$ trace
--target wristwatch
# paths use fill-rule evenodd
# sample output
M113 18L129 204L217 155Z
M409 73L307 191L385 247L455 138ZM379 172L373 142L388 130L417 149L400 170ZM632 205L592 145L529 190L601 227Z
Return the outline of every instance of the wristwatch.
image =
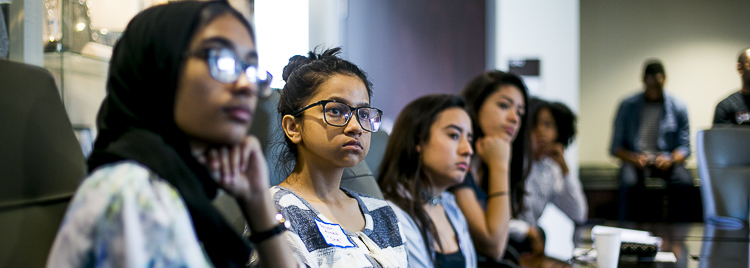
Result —
M275 217L279 224L269 230L258 232L254 232L247 238L252 242L256 244L262 243L262 242L282 233L288 229L289 222L286 221L282 213L277 213Z

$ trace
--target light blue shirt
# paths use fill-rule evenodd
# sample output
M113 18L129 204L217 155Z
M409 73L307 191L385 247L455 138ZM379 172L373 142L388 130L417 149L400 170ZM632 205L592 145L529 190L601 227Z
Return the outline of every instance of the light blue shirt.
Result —
M657 141L657 149L663 153L670 153L675 150L681 150L687 159L690 154L690 134L687 108L683 102L668 93L664 92L664 110L662 114ZM644 93L640 92L622 101L619 108L614 122L614 126L610 149L610 153L613 155L620 149L637 152L638 150L641 110L645 103Z
M419 229L414 221L408 214L393 203L389 201L388 202L397 216L403 230L403 234L405 238L409 264L410 268L433 267L434 252L428 252L423 238ZM459 247L466 261L466 268L477 268L477 262L475 249L469 233L468 226L466 219L456 203L454 195L448 192L442 192L442 204L449 220L453 226L457 234Z

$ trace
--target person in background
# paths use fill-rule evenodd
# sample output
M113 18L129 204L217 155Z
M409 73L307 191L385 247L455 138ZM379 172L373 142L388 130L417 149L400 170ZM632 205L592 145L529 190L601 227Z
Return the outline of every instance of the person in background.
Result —
M464 88L461 94L466 101L468 111L473 123L473 127L475 155L472 159L468 174L461 184L452 188L457 203L467 220L472 240L477 251L479 267L502 265L514 266L518 259L518 253L509 246L506 253L509 231L509 220L524 210L525 181L528 174L530 159L526 121L527 88L518 76L495 70L483 73L472 79Z
M476 267L476 254L470 236L466 219L457 206L454 195L446 191L448 187L461 183L466 175L473 152L472 145L472 123L461 97L452 95L428 95L414 100L404 108L395 122L380 168L378 180L381 190L398 217L405 235L410 267Z
M516 219L511 220L510 242L521 254L521 264L526 267L549 267L543 264L545 236L543 230L538 226L537 222L548 203L552 203L565 213L570 219L579 224L583 223L586 219L588 209L585 196L579 179L570 176L570 172L564 156L564 151L574 140L576 133L576 117L568 107L559 102L552 103L536 98L532 98L529 103L530 132L533 158L529 175L526 182L525 210L521 211Z
M321 55L311 51L307 57L299 55L292 57L282 73L286 84L281 92L278 108L285 141L280 163L293 167L288 177L278 186L271 187L271 191L278 209L282 211L291 224L290 231L284 235L308 267L408 267L404 240L398 220L392 209L385 201L341 188L341 179L345 168L355 166L363 161L369 149L371 133L379 130L382 111L371 106L372 86L364 72L354 64L338 57L340 47L324 51Z
M277 211L268 192L269 183L267 167L258 140L247 134L258 97L268 95L270 78L267 72L258 70L256 49L251 27L243 17L223 1L180 1L146 9L132 19L113 51L107 86L107 95L98 114L98 136L88 164L91 172L76 192L60 227L47 263L49 267L245 267L255 250L265 267L292 267L296 265L292 250L279 234L284 231L284 225L276 220ZM231 229L211 201L220 187L233 196L243 211L252 233L253 246Z
M737 70L740 76L742 85L740 90L732 94L723 100L716 106L713 121L714 126L725 124L750 125L750 48L746 48L740 52L737 63Z
M622 160L622 166L618 175L620 182L620 199L619 220L631 219L637 208L627 205L631 203L637 203L640 192L645 188L644 181L646 177L658 177L667 181L667 189L670 202L670 218L683 222L687 216L688 207L681 205L679 201L686 197L686 193L693 185L693 179L685 167L684 161L690 154L690 134L687 108L682 101L664 91L664 85L666 77L662 63L657 60L648 60L645 64L643 79L645 87L644 91L624 99L619 106L614 122L610 151L612 155Z

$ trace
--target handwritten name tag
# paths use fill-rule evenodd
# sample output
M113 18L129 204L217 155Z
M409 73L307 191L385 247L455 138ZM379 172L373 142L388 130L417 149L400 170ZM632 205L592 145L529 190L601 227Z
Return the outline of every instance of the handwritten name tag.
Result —
M744 124L750 124L750 111L739 111L741 112L737 112L735 116L736 122L736 123L741 125Z
M340 225L331 223L328 223L315 219L315 222L321 234L325 241L329 245L334 246L342 248L350 248L355 246L344 232L344 231Z

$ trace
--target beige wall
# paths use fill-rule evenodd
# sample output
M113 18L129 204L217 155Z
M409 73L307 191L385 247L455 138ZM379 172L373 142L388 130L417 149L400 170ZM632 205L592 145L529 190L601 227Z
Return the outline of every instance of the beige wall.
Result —
M695 166L695 132L711 126L715 105L728 95L739 89L740 82L735 65L738 53L744 47L750 46L750 16L746 15L750 8L750 1L718 1L686 0L677 2L660 0L606 1L590 0L581 0L581 91L579 129L580 166L602 165L615 166L618 162L608 154L613 119L620 100L642 89L642 63L646 58L659 57L664 63L667 77L666 90L686 102L690 119L693 155L688 162L689 166Z

